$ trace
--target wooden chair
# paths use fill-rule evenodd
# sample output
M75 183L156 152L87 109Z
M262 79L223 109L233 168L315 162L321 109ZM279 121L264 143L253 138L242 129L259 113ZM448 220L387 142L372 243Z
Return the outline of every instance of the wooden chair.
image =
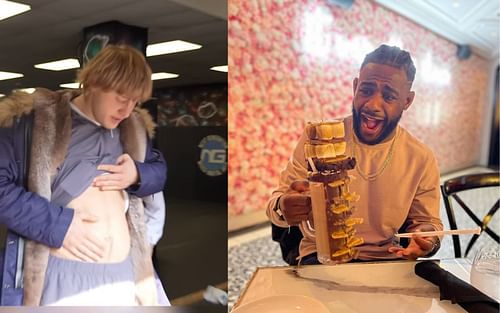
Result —
M452 205L452 198L456 201L465 212L477 225L481 227L481 233L473 235L469 242L465 251L464 257L466 257L472 247L482 233L486 233L494 240L498 243L500 243L499 236L487 226L496 212L499 208L500 200L497 200L495 204L491 207L485 216L481 219L475 214L473 210L469 208L459 196L458 193L463 191L472 190L480 188L500 186L499 172L491 172L489 173L466 175L446 180L441 186L441 190L443 197L449 223L452 230L457 228L455 217ZM458 235L452 235L455 257L462 257L460 243ZM498 190L496 195L499 195Z

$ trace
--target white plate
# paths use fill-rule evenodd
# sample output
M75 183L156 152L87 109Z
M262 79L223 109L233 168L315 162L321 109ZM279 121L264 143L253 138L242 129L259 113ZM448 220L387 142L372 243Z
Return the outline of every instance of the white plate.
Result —
M272 296L252 301L235 309L230 313L330 313L326 306L317 300L311 297L296 295L280 295L276 296Z

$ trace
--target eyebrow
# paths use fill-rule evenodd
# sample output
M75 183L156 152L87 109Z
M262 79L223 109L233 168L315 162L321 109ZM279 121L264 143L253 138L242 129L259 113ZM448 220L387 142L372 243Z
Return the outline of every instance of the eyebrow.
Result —
M394 94L399 96L399 92L395 89L389 86L385 85L383 88L383 90L387 90Z
M135 98L134 97L130 97L126 95L121 94L117 94L119 98L120 98L124 99L128 101L130 100L134 100L135 102Z
M361 82L360 87L377 87L377 85L375 82L365 81L363 82ZM385 91L389 90L388 91L395 94L399 96L399 92L395 89L387 85L384 85L383 88L384 92Z
M362 86L371 87L375 87L377 86L376 83L372 82L368 82L364 81L366 82L361 82L360 87Z

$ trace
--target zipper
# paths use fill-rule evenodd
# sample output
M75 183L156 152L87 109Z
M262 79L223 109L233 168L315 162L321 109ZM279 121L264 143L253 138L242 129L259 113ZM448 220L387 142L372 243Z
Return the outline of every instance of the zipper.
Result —
M24 143L22 169L22 184L26 189L27 185L27 179L31 146L31 126L33 122L33 114L27 116L21 120L21 126L23 130L24 139ZM17 248L17 257L15 279L15 288L23 288L23 275L24 255L25 239L19 236Z

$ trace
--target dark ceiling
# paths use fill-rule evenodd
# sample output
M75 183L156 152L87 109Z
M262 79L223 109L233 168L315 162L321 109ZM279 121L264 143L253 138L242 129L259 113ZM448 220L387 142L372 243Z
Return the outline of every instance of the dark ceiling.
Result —
M0 21L0 71L23 73L25 77L0 81L0 94L9 94L12 89L35 87L45 87L51 89L61 89L58 84L75 81L76 70L54 71L36 69L32 65L67 58L78 58L78 49L82 42L84 28L100 23L115 20L127 24L148 28L148 44L179 39L203 45L201 49L173 54L148 57L148 61L154 72L169 72L179 74L179 78L154 81L154 88L217 83L227 83L227 74L210 70L210 66L227 65L227 4L226 0L68 0L15 0L31 6L31 11Z

